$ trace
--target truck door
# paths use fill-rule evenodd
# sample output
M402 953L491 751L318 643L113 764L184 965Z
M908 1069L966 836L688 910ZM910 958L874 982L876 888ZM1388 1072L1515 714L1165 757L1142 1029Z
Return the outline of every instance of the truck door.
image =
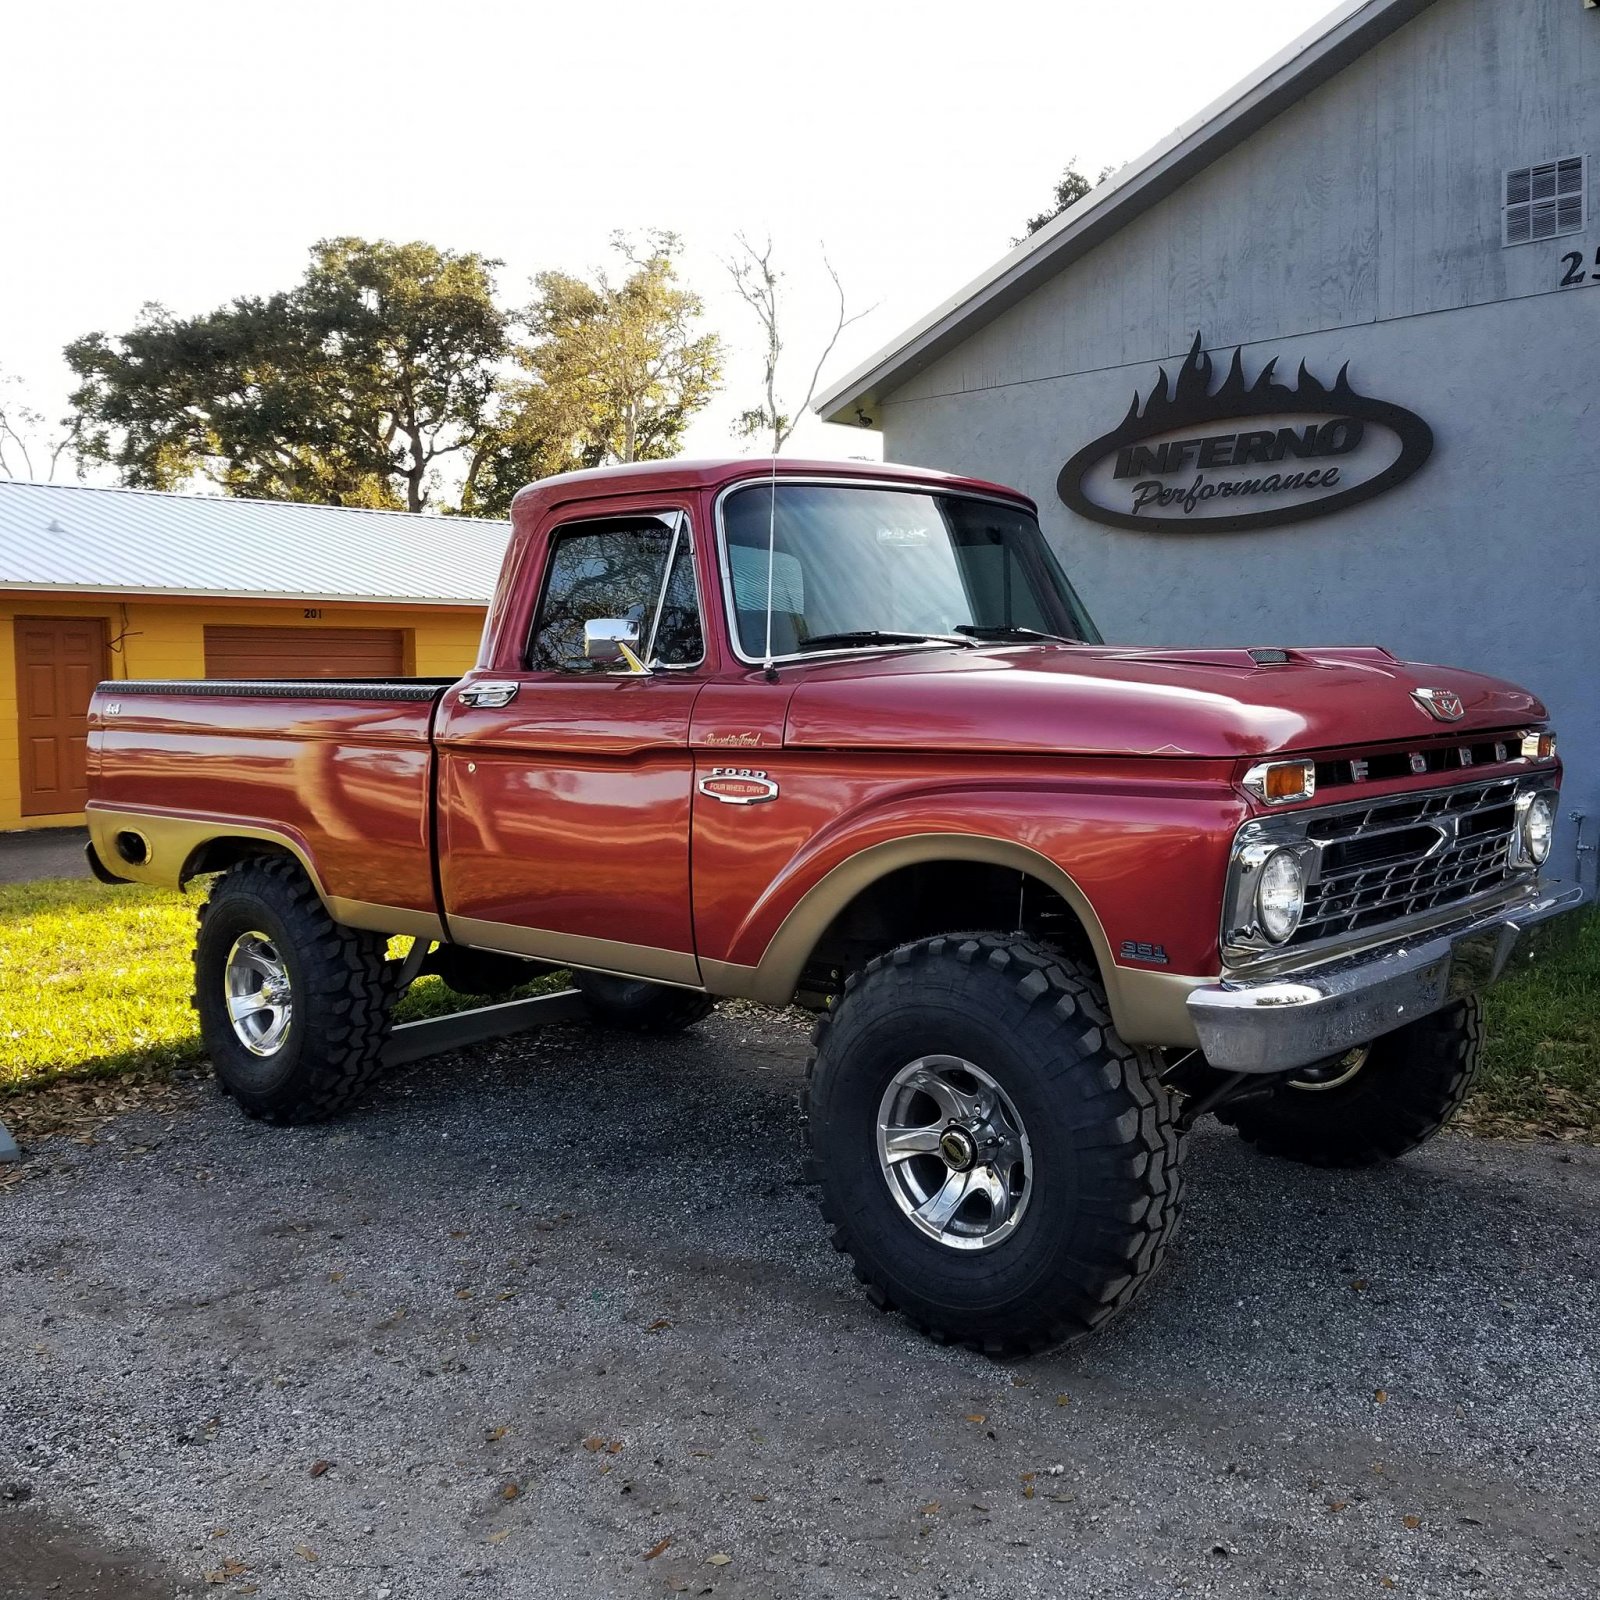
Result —
M687 984L700 982L692 934L689 869L692 766L687 741L705 652L690 522L682 509L578 519L557 525L549 535L542 586L516 671L472 673L447 695L438 723L438 845L443 899L451 934L460 943Z

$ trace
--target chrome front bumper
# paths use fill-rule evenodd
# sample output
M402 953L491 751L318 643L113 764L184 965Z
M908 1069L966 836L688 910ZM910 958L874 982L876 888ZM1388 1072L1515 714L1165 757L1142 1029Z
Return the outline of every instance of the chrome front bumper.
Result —
M1268 977L1226 978L1191 991L1186 1004L1208 1064L1229 1072L1272 1073L1331 1057L1438 1010L1465 994L1475 993L1498 980L1526 931L1576 909L1586 897L1582 888L1548 880L1532 884L1519 896L1486 910L1356 954Z

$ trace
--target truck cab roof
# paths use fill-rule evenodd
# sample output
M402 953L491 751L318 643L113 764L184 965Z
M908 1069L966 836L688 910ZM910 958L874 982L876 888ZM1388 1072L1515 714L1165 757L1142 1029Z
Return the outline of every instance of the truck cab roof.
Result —
M901 483L945 491L968 492L1003 498L1036 510L1035 502L1015 489L977 478L897 464L867 461L760 457L728 457L642 462L588 469L555 475L524 486L513 499L512 520L519 527L555 503L637 493L676 493L718 490L730 483L749 479L831 477Z

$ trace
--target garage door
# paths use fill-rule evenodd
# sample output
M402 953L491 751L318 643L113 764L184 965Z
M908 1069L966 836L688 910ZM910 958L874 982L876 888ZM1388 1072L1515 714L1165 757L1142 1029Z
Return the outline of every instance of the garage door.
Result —
M393 677L404 673L404 630L387 629L206 626L204 633L206 675L218 678L240 678Z

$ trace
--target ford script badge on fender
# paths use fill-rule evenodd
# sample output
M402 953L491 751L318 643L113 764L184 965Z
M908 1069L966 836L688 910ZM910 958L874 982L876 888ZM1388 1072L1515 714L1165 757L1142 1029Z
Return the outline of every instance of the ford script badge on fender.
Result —
M1419 688L1412 691L1412 698L1421 709L1438 720L1450 722L1460 721L1464 714L1464 707L1459 695L1452 691L1433 688Z
M708 774L700 779L697 786L700 793L716 800L735 805L748 805L776 799L779 792L779 785L763 770L723 767L714 767Z

